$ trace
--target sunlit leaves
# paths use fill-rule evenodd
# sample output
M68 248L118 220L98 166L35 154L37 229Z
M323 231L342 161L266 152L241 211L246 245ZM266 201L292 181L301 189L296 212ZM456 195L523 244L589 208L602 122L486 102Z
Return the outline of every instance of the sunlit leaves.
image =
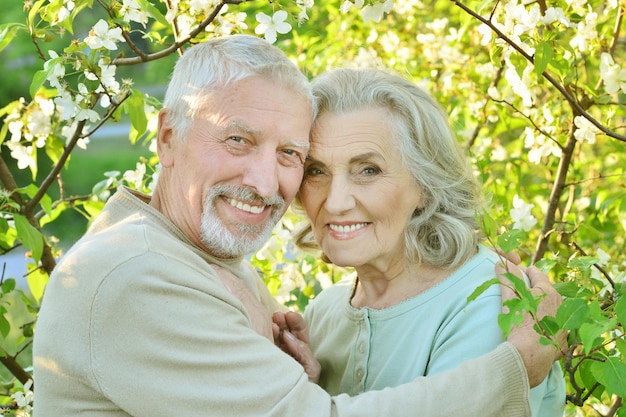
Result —
M607 391L618 395L622 397L626 397L626 366L619 358L611 357L604 362L596 362L591 367L591 371L595 378L606 387Z
M536 73L541 74L545 71L553 56L553 45L549 42L540 42L537 46L535 51L534 60L534 64Z
M27 219L23 216L15 213L14 220L18 238L24 245L32 251L33 258L37 261L40 259L43 251L43 237L39 231L29 223Z
M19 30L23 30L25 25L17 23L10 22L12 23L0 24L0 52L9 45L13 39L17 34Z

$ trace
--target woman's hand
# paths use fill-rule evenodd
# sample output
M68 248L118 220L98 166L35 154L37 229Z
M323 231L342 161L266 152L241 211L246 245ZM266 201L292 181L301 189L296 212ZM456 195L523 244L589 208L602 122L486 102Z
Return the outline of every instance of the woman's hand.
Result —
M512 329L507 340L515 346L520 354L527 370L530 386L534 387L543 381L550 371L553 362L561 358L568 348L567 341L567 332L561 331L557 336L556 341L559 347L553 344L545 345L540 342L540 336L534 329L535 322L528 313L521 325ZM558 308L563 303L560 295L551 284L546 274L534 266L524 269L530 281L530 291L535 295L544 295L538 306L536 319L540 320L545 316L555 316ZM506 267L500 264L496 265L496 271L502 283L502 302L516 297L511 285L504 274L509 271L522 279L521 269L515 263L507 262Z
M290 311L285 313L281 312L275 312L272 317L273 321L272 330L275 344L295 359L303 366L305 371L309 377L309 382L318 383L321 370L320 364L314 357L310 347L310 342L307 324L301 315L295 312Z

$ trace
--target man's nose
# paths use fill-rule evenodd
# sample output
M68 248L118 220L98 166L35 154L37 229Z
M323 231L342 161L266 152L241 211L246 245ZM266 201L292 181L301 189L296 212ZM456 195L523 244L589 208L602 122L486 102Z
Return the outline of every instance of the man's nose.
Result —
M275 150L261 150L246 162L248 166L244 168L243 185L251 187L262 197L271 197L277 194L279 189L279 164Z

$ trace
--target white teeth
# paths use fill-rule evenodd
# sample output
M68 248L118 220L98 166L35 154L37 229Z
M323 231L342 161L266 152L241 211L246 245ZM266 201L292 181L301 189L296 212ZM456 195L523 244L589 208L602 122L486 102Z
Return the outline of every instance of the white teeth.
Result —
M329 228L334 231L341 233L346 233L355 231L364 227L368 224L366 223L358 223L360 224L355 224L347 226L331 224L329 224Z
M259 214L262 213L265 208L265 206L252 206L246 203L241 203L243 202L233 199L228 199L229 204L232 206L244 211L255 214Z

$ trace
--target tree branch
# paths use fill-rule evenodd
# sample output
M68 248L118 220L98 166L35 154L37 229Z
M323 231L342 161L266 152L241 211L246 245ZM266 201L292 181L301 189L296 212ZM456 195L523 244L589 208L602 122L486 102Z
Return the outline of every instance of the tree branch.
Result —
M602 132L608 136L621 141L626 142L626 136L617 133L611 130L606 127L587 112L574 96L571 95L564 86L557 82L546 70L541 74L549 83L553 85L570 104L577 114L586 119ZM493 31L510 46L514 49L529 62L534 64L534 58L526 53L523 49L504 34L489 20L484 18L466 6L459 0L450 0L457 6L473 17L489 27Z
M114 59L112 64L118 66L133 65L156 60L164 57L170 55L204 31L209 24L212 23L215 18L223 7L228 4L239 4L246 0L222 0L215 8L201 23L184 38L176 41L166 49L150 54L141 53L137 56L128 58L120 57ZM136 49L131 46L131 49L135 50Z
M28 380L32 379L31 375L25 371L23 367L17 363L16 358L8 354L4 349L0 348L0 361L22 384L26 384ZM34 386L32 389L34 390Z
M548 208L546 212L546 216L543 223L540 237L537 244L535 252L532 259L533 264L542 258L547 248L549 237L549 233L554 225L556 217L556 213L561 196L565 187L567 174L573 155L576 146L577 140L574 136L575 127L572 127L565 145L562 150L562 154L557 171L556 177L554 181L552 190L548 202Z

